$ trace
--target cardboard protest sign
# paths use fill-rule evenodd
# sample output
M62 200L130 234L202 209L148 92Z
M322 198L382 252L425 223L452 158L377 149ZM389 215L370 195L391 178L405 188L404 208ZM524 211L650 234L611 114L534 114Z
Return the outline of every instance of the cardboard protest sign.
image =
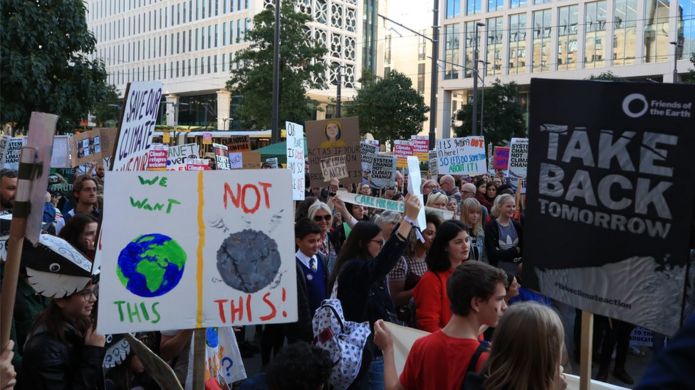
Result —
M409 140L394 140L394 154L397 159L397 168L407 168L407 157L412 156L413 154L413 148Z
M292 174L292 188L293 200L304 200L306 187L304 145L305 139L302 125L290 122L286 122L287 136L286 140L287 166L290 170Z
M250 142L250 137L247 135L238 135L234 136L231 136L228 138L227 145L229 152L246 151L251 149Z
M3 137L5 141L5 147L4 152L2 158L2 167L5 169L18 170L21 151L21 149L25 141L24 141L23 137L12 138L8 137L7 138Z
M28 216L25 235L35 246L38 242L41 231L46 194L48 183L48 177L50 173L50 165L53 146L53 139L58 119L58 115L36 112L32 112L29 124L29 130L27 140L27 146L36 149L36 155L35 164L38 164L39 168L35 168L31 181L31 192L29 197L31 208Z
M370 177L370 185L371 187L380 189L386 187L395 185L396 165L396 158L393 156L384 155L384 156L375 156L372 163L372 169Z
M259 152L255 151L243 151L242 154L243 169L256 169L261 168L261 156Z
M216 169L221 170L227 170L231 169L231 168L228 156L228 150L227 146L220 144L213 144L213 146L215 157Z
M212 133L208 132L204 132L203 135L203 139L202 144L205 145L211 145L212 143Z
M114 158L113 156L112 171L143 171L147 169L148 154L157 120L162 93L162 83L158 80L148 82L134 82L129 84L126 93L125 106L117 139Z
M86 164L94 164L101 163L103 158L102 155L101 134L101 130L90 130L73 135L71 139L71 148L75 154L73 161L74 166Z
M147 170L152 171L163 171L167 169L168 153L168 146L161 144L152 144L152 145L148 153L148 166Z
M378 151L378 146L369 144L365 142L360 143L361 167L364 172L371 172L373 159L376 155Z
M683 292L689 253L695 191L692 179L695 175L692 153L695 148L695 94L692 86L671 84L611 83L533 79L531 83L527 204L524 228L533 233L524 236L524 281L527 286L537 288L546 295L580 309L623 320L669 335L678 329L682 312Z
M439 174L437 162L437 153L436 149L429 151L428 155L429 161L428 168L430 177L431 176L436 176Z
M510 155L508 169L511 177L526 178L527 174L528 152L528 138L512 138L510 144Z
M327 182L334 178L341 179L349 177L346 161L346 157L343 155L338 155L325 158L320 161L320 166L324 181Z
M379 141L380 140L370 139L366 139L364 142L370 145L376 146L378 148L380 144Z
M411 135L411 143L413 150L413 154L417 157L420 162L424 162L428 161L429 143L429 137L425 136Z
M362 177L360 157L359 122L357 117L335 119L306 122L306 134L308 141L308 154L310 166L310 177L312 186L322 187L330 178L326 179L321 168L321 161L334 156L344 156L348 176L340 180L344 185L359 183Z
M53 143L53 147L51 157L50 168L72 168L70 151L71 150L70 143L71 145L70 136L66 135L58 135L54 136Z
M231 389L234 382L240 381L247 378L243 360L240 354L233 328L227 327L209 328L205 329L204 374L205 389ZM186 378L186 389L193 389L194 373L194 366L196 362L194 355L194 348L189 348L188 368ZM195 345L196 334L194 332L191 346Z
M200 158L200 148L198 144L194 143L188 143L190 144L185 144L173 146L169 146L167 160L167 170L180 171L185 169L185 158Z
M437 164L439 174L452 174L476 176L487 173L487 170L484 139L480 136L470 136L472 137L440 139L437 143Z
M243 158L242 153L238 152L230 152L228 156L230 164L230 169L242 169L243 167Z
M498 170L505 170L508 168L510 152L510 147L499 146L495 146L494 148L493 169Z
M100 132L100 137L102 153L103 158L109 160L113 158L114 153L118 135L118 128L97 128Z
M364 207L375 208L385 210L393 211L401 213L405 213L405 206L403 201L396 201L388 199L351 193L344 190L337 191L337 197L347 203L362 205ZM425 207L425 212L437 215L442 221L452 219L454 213L448 210L429 207Z
M272 158L267 158L265 161L265 163L273 169L277 169L279 166L279 162L277 157L270 157Z
M254 324L293 322L297 320L297 307L293 228L293 205L287 191L291 184L290 171L278 169L183 172L107 172L104 202L103 235L103 260L101 269L98 330L101 334L157 330L220 327Z
M202 158L186 158L184 160L186 167L186 171L192 171L211 170L210 163L208 159Z
M408 168L408 193L418 197L421 205L425 205L424 200L421 190L421 176L419 160L416 156L410 156L407 158ZM421 208L417 218L418 227L422 229L426 229L426 223L425 208Z

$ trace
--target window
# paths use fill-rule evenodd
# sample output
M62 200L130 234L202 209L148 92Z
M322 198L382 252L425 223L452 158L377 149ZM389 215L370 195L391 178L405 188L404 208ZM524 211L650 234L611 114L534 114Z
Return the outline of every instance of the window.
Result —
M658 62L667 61L669 52L671 48L669 36L670 29L669 22L669 10L670 4L669 0L645 0L645 19L644 44L644 62ZM684 4L689 5L691 15L687 21L689 25L692 25L693 18L692 13L692 0L688 2L684 0ZM692 36L694 31L692 29L687 32Z
M466 5L467 6L466 11L466 15L470 15L480 13L482 9L482 0L467 0Z
M585 41L584 64L584 68L604 67L605 61L606 23L606 1L597 1L599 2L585 3Z
M214 47L218 47L218 24L215 24L214 29Z
M474 53L476 42L476 25L477 21L471 21L465 23L465 52L463 66L465 67L464 72L465 78L469 78L473 76L472 70L474 65L473 62ZM479 39L480 41L480 31L478 31L478 47L480 51Z
M527 4L527 0L510 0L510 8L516 8L520 7L528 5Z
M499 75L501 72L502 64L503 34L503 21L502 17L496 17L487 19L486 27L487 41L487 52L484 56L486 62L485 67L487 71L487 75Z
M504 5L504 0L488 0L488 12L489 12L495 11L503 9Z
M453 18L459 16L460 16L460 4L461 0L447 0L446 16L447 20L449 18Z
M558 21L558 31L557 64L559 70L563 70L576 69L577 57L577 45L578 5L574 5L559 8Z
M459 39L460 41L459 33L460 29L459 24L450 24L445 26L445 62L445 66L444 79L455 79L459 78L460 60Z
M547 9L533 12L533 47L532 68L532 72L539 72L548 71L550 68L550 49L549 51L551 33L552 29L551 24L551 10Z

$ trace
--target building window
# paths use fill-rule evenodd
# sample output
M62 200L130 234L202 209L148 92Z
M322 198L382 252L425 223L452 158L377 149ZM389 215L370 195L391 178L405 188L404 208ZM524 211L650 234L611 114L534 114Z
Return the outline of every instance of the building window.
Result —
M504 0L488 0L488 12L489 12L495 11L503 9L504 5Z
M467 0L466 5L466 15L470 15L480 13L482 9L482 0Z
M644 49L644 62L649 63L667 61L669 50L671 50L669 35L670 30L669 23L669 9L670 5L669 0L645 0L645 14ZM692 24L692 16L690 21Z
M465 44L464 48L465 52L463 66L465 67L464 72L464 77L468 78L472 77L473 61L474 53L476 42L476 25L477 21L471 21L465 23ZM480 38L480 30L478 33L478 50L480 50L479 40Z
M516 8L520 7L528 5L527 4L527 0L511 0L510 3L510 8Z
M218 47L218 26L219 25L215 24L214 29L214 46L215 48Z
M420 63L419 65L418 63L417 85L417 90L419 94L424 95L425 91L425 65L424 63Z
M558 27L558 55L557 62L559 70L563 70L576 69L577 56L577 48L578 44L577 37L578 15L578 5L573 5L559 8Z
M447 19L456 17L460 15L460 6L461 0L447 0L446 17Z
M552 28L551 25L551 9L547 9L533 12L533 47L532 68L532 72L541 72L549 70L550 60L550 40Z
M683 59L695 52L695 0L681 0L678 4L682 11L682 18L679 17L678 22L678 42L683 43L683 48L677 54L677 59Z
M606 6L606 1L598 1L600 2L586 3L585 8L585 51L584 55L585 61L585 68L603 67L605 63L606 28L606 17L607 13Z
M636 38L637 0L614 0L614 25L613 48L613 65L621 65L634 64L636 55ZM695 3L695 0L690 1Z
M460 29L459 24L450 24L445 26L445 66L444 79L455 79L459 78L460 60L460 45L459 43L460 39L459 35Z
M501 73L502 63L503 35L503 21L502 17L496 17L487 19L486 29L487 39L487 52L485 56L487 64L486 63L487 75L498 75Z
M421 37L419 37L418 44L418 60L425 60L427 55L426 48L426 42L425 38ZM423 33L423 36L427 32L423 30L421 33Z

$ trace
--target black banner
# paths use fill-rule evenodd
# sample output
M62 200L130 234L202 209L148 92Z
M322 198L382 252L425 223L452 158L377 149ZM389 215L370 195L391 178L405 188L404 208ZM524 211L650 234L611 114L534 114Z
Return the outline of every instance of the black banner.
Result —
M695 196L695 86L680 85L532 79L531 83L527 204L525 217L524 268L526 285L538 288L545 294L582 309L635 323L668 334L678 329L686 270Z

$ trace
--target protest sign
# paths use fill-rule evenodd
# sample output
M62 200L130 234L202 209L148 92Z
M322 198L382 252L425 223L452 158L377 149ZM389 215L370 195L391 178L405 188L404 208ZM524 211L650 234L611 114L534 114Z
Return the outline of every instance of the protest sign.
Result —
M383 155L385 156L375 156L372 163L372 169L370 177L370 185L371 187L380 189L386 187L395 185L396 164L396 160L394 156Z
M227 170L231 169L231 168L228 156L228 149L226 145L218 144L213 144L214 153L215 157L216 169L219 170Z
M372 168L372 164L373 160L376 155L378 150L378 146L372 145L365 142L360 143L361 165L363 172L371 172Z
M167 169L168 153L168 146L161 144L152 144L150 149L148 153L148 164L147 171L163 171Z
M186 167L186 171L192 171L211 170L210 163L208 159L202 158L185 158L184 161Z
M293 200L304 200L306 187L304 145L305 139L302 125L290 122L286 122L287 136L286 140L287 166L290 170L292 174L292 186Z
M366 139L364 142L370 145L377 146L375 147L379 148L379 140L373 139Z
M510 152L510 147L499 146L495 146L494 148L493 169L498 170L506 170L508 167Z
M169 146L167 161L167 170L181 171L186 169L185 164L185 158L199 158L200 148L198 144L194 143L188 143L190 144L185 144L173 146Z
M204 381L206 389L231 389L234 382L240 381L247 378L243 360L240 354L233 328L227 327L213 328L205 328L204 355ZM188 368L186 378L186 389L193 389L194 373L194 366L196 362L194 355L194 348L189 348ZM195 345L195 339L197 335L194 331L191 346Z
M397 168L407 168L407 157L413 155L413 148L409 140L394 140L394 154L397 159Z
M70 140L70 136L66 135L58 135L54 136L53 143L53 151L52 149L50 168L71 168L72 166L71 162L70 147L71 142Z
M437 142L437 165L439 174L452 174L476 176L487 173L484 138L480 136L470 136L472 137L442 139Z
M286 169L270 170L248 170L181 172L107 172L104 202L103 235L109 238L102 243L104 261L101 268L98 330L101 334L172 329L182 329L293 322L297 320L297 307L293 228L293 203L286 190L291 186L291 174Z
M408 193L418 197L421 205L424 205L424 198L421 189L421 176L419 160L416 156L410 156L407 158L408 168ZM417 225L419 228L424 230L426 226L425 210L422 206L417 218Z
M3 164L2 165L4 169L18 170L21 151L21 149L25 141L22 137L15 138L3 137L5 142L5 147L2 159Z
M279 162L277 157L266 158L265 162L269 167L273 169L277 169L279 166Z
M31 176L30 210L27 219L25 237L35 245L37 245L41 231L42 223L46 201L46 193L48 185L48 179L50 172L50 164L53 147L53 139L58 119L58 115L36 112L32 112L29 124L29 130L27 140L27 146L35 149L35 167ZM22 179L20 174L19 178Z
M127 88L124 110L120 129L118 134L112 167L113 171L143 171L147 168L148 156L161 102L162 90L162 83L158 80L148 82L134 82L129 84Z
M204 132L203 135L202 145L210 145L213 143L212 140L212 133L208 132Z
M2 135L0 138L0 167L4 168L5 158L8 149L8 145L11 138L12 137Z
M261 168L261 156L259 152L255 151L242 151L242 163L244 169L256 169Z
M684 85L552 80L535 79L531 80L527 205L524 228L535 234L524 235L524 283L555 299L586 311L624 320L670 336L679 328L690 242L695 190L692 179L695 175L692 153L695 148L695 119L693 87Z
M428 155L429 161L428 168L430 177L439 175L437 161L437 153L436 149L434 150L429 151Z
M229 152L246 151L251 149L250 144L250 137L247 135L237 135L235 136L231 136L228 138L227 145Z
M526 178L527 173L528 151L528 138L512 138L510 144L509 173L511 177Z
M102 162L102 155L101 134L101 130L91 130L72 135L74 136L71 139L71 149L75 154L73 161L74 166L89 164L95 165Z
M338 155L325 158L320 161L320 166L322 173L324 181L327 182L334 178L341 179L345 178L349 176L346 163L346 159L344 155Z
M347 203L356 204L366 207L398 212L403 214L405 211L405 206L403 201L396 201L388 199L351 193L344 190L339 190L337 193L338 198ZM425 207L425 212L437 215L442 221L452 219L454 213L448 210L429 207Z
M335 119L306 122L306 136L308 140L308 154L310 166L310 173L311 185L322 187L330 178L326 179L321 168L321 161L333 156L344 156L348 176L340 180L344 185L359 183L362 177L360 154L359 122L357 117Z
M102 153L102 157L106 160L110 161L113 157L117 140L118 134L118 128L99 128Z
M413 148L413 154L417 157L420 162L424 162L428 161L429 143L429 137L425 136L411 135L411 144Z
M230 164L230 169L242 169L243 167L243 157L241 152L230 152L228 156Z

